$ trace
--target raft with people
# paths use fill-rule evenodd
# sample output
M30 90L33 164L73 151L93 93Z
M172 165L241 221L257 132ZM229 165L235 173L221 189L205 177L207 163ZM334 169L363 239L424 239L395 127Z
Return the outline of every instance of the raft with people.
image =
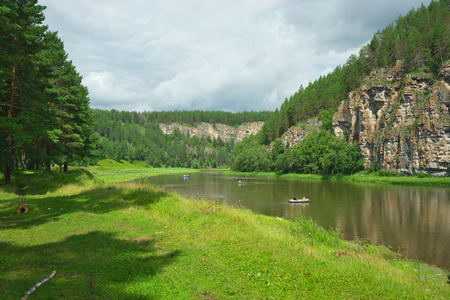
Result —
M287 200L291 203L309 203L309 199L305 198L305 196L302 197L304 198L298 199L296 197L292 197L294 198Z

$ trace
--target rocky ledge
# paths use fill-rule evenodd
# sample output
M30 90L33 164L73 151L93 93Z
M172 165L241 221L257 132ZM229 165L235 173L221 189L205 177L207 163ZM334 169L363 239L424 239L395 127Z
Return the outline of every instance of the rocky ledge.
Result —
M164 134L172 134L176 128L182 133L186 135L192 136L196 136L201 138L203 136L217 139L219 136L224 142L228 142L233 139L237 142L242 141L243 138L251 135L252 134L254 135L260 131L264 123L265 122L252 122L241 125L237 128L236 128L221 124L216 124L202 123L194 127L189 127L177 124L173 124L169 125L165 124L158 124Z
M281 139L285 146L291 148L298 144L310 133L314 131L320 131L322 127L322 123L316 118L309 120L305 123L300 123L290 128L282 135Z
M393 68L376 70L365 79L364 83L358 91L350 93L349 98L341 103L338 112L333 119L334 131L336 135L345 135L350 143L357 143L361 150L367 168L372 163L375 168L408 175L420 173L425 173L436 176L450 176L450 63L444 66L438 78L425 74L417 74L407 73L403 63L399 61Z

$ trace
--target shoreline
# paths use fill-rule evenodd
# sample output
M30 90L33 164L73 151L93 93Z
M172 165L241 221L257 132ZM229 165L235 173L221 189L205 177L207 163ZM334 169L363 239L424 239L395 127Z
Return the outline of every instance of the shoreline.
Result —
M276 177L293 179L304 180L330 180L365 183L383 184L406 185L416 185L450 187L450 177L428 177L424 178L400 176L376 176L368 174L361 174L362 172L351 175L339 176L328 176L309 174L278 174L271 172L255 172L251 173L243 172L226 171L222 174L232 176L245 176Z
M387 248L370 244L363 240L352 242L343 240L335 230L322 228L310 219L299 216L293 220L266 216L205 199L193 200L154 186L136 183L96 183L84 170L74 170L66 175L38 173L29 177L30 183L39 190L47 189L47 194L22 196L10 193L0 201L0 237L3 241L2 252L3 288L0 292L0 297L20 298L22 293L52 270L57 270L56 277L35 291L35 297L40 299L63 295L68 299L91 298L109 298L128 299L139 296L160 299L198 299L242 299L280 298L345 299L354 298L433 299L448 298L448 286L445 269L406 258ZM17 203L26 203L30 210L25 214L16 214ZM51 182L55 184L54 188L48 187Z

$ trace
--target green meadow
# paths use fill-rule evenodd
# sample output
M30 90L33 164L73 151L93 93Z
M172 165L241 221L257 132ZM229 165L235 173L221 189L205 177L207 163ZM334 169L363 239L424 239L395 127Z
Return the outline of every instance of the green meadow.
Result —
M110 159L105 159L100 161L94 166L89 166L88 170L95 178L96 182L101 183L108 183L129 181L156 175L174 173L180 173L187 174L200 171L196 169L184 168L155 168L147 166L144 162L140 162L130 163L124 160L118 161Z
M343 241L335 230L326 230L300 215L294 220L257 215L247 210L234 208L209 200L188 199L154 186L98 180L101 174L132 174L133 168L139 176L147 173L126 165L115 173L98 166L95 177L87 170L74 170L64 174L27 173L21 172L14 174L15 187L0 186L0 278L1 282L0 299L18 299L35 284L56 270L55 276L36 289L27 299L450 299L450 286L447 282L447 271L415 261L408 260L385 248L374 246L363 240L356 242ZM27 205L28 213L16 213L17 205Z

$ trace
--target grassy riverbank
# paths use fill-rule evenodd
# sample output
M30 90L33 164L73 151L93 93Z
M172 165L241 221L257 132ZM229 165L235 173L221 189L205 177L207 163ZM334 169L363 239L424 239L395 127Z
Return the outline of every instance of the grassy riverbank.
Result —
M111 159L105 159L100 161L94 166L89 166L88 169L96 179L96 182L108 183L130 181L145 177L163 174L176 173L187 174L197 172L200 170L185 168L155 168L146 166L144 162L137 162L132 164L123 160L119 162Z
M354 243L341 240L336 232L324 230L313 222L300 218L296 221L263 216L226 206L213 201L187 199L152 186L127 183L92 184L92 177L85 171L73 171L60 179L52 177L47 181L44 175L29 174L27 178L18 178L18 182L28 182L30 190L43 192L47 190L45 195L19 196L3 188L0 194L0 260L1 280L0 299L18 299L33 285L55 270L57 275L37 289L28 299L449 299L450 288L446 278L446 271L414 261L404 260L386 249L362 243ZM25 214L16 214L18 204L26 204L30 211ZM54 182L51 188L40 187L50 181ZM76 184L68 184L69 179Z
M428 176L424 177L416 176L391 176L391 174L387 174L387 176L381 176L375 173L369 173L366 171L347 176L338 175L340 176L326 176L310 174L282 174L282 175L271 172L241 173L243 172L225 171L224 175L245 176L278 177L307 180L320 180L324 179L357 182L384 183L393 184L416 185L427 185L446 186L450 186L450 177L436 177Z

